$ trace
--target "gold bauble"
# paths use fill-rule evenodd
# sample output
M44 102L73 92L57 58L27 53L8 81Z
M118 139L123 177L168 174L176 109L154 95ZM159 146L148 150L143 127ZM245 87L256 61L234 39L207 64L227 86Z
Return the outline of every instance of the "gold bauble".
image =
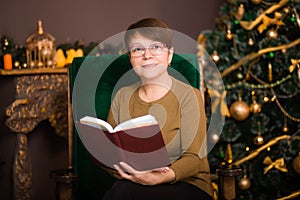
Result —
M252 0L250 1L254 4L259 4L263 1L261 0Z
M250 188L251 184L250 179L245 176L239 180L238 184L240 189L242 190L246 190Z
M271 39L276 39L278 36L278 32L276 30L272 29L271 29L267 31L266 36Z
M264 138L260 135L256 136L253 140L254 144L257 145L262 145L264 142Z
M250 111L249 107L247 103L241 100L234 102L230 107L230 111L231 115L235 120L242 121L246 119L249 115Z
M232 40L233 38L233 34L232 34L230 29L228 29L225 37L226 37L227 40Z
M254 42L252 38L250 37L248 40L248 44L251 46L255 45L254 44Z
M215 62L217 63L220 59L220 57L217 51L215 49L211 55L211 59Z
M285 133L289 132L289 128L286 124L282 127L282 131Z
M300 174L300 155L298 155L293 161L293 167L295 171L299 174Z
M245 13L245 9L243 4L239 4L241 5L238 7L236 15L235 14L236 19L241 20L243 17Z
M254 113L255 114L259 113L260 111L261 113L261 105L255 101L253 101L253 102L250 106L250 112Z

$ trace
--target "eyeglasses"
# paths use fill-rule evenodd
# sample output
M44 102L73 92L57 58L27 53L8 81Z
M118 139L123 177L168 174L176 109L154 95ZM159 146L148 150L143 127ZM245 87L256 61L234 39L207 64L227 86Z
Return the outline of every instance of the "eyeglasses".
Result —
M163 53L164 52L167 45L165 43L159 42L155 42L151 44L147 48L140 44L135 44L129 48L130 56L135 58L143 56L145 53L146 49L148 49L150 53L154 56L157 56Z

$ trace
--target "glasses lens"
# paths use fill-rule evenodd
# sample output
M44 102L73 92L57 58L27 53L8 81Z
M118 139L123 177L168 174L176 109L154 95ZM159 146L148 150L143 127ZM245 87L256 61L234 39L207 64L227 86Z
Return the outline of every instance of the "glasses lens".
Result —
M141 46L132 46L130 49L130 53L132 57L139 57L143 55L145 50L145 48Z
M154 43L153 43L147 48L150 52L152 55L156 56L161 54L166 47L166 43L156 42ZM144 46L140 45L134 45L129 49L131 57L140 57L144 55L145 53L146 48Z
M166 46L166 44L164 43L154 43L150 45L148 49L149 49L152 55L160 55L163 51Z

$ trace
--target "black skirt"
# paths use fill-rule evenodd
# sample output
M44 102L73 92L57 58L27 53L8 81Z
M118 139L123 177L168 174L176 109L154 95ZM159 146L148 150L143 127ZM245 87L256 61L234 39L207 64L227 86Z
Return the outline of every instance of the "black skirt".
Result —
M128 180L118 180L112 187L109 191L107 191L102 200L170 200L212 200L211 196L199 188L191 184L183 182L177 182L173 184L163 184L152 186L148 186L142 185L132 182Z

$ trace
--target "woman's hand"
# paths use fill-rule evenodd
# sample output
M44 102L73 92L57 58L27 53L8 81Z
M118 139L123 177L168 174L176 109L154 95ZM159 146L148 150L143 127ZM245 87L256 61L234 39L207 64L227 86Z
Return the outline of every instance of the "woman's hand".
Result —
M159 168L154 170L144 171L138 171L133 168L127 164L123 162L118 163L128 172L124 172L118 165L113 165L118 172L122 178L127 179L133 182L144 185L155 185L163 183L172 182L175 178L175 174L173 170L167 167Z

